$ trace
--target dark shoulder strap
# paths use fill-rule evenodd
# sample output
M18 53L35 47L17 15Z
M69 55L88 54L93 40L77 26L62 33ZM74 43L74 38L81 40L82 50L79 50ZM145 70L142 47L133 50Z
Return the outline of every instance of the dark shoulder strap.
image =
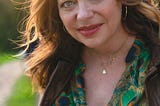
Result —
M40 103L39 106L52 106L53 103L65 87L66 85L70 79L72 75L74 69L74 65L68 62L64 61L59 61L54 71L51 76L48 84L45 90L44 95L43 95Z

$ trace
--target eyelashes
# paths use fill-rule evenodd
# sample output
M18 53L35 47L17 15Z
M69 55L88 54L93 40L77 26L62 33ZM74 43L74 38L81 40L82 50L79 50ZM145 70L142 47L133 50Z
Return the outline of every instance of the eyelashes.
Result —
M66 8L65 9L73 7L73 6L77 3L71 0L67 0L65 1L62 3L61 3L60 7L62 8Z
M58 6L59 5L59 9L63 9L63 10L71 10L74 9L77 5L80 2L78 0L59 0ZM103 0L87 0L85 1L86 3L89 3L94 5L96 5L102 2ZM84 2L84 1L83 2Z

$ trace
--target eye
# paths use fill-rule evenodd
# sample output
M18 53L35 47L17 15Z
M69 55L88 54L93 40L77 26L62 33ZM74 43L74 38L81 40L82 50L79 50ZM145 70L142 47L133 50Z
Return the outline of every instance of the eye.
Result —
M65 1L64 4L63 2L61 7L68 8L74 5L76 3L72 1Z

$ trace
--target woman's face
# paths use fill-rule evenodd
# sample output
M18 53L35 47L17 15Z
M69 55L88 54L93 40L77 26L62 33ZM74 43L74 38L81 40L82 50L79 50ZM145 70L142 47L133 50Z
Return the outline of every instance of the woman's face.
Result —
M70 34L70 35L78 41L90 48L95 48L103 45L111 39L113 35L119 34L119 30L122 28L121 21L121 3L116 1L117 0L58 0L58 4L59 14L62 21L66 29Z

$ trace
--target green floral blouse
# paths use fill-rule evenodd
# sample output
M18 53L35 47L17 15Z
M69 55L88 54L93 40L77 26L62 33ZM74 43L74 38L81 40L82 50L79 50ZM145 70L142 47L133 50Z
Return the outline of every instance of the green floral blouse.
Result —
M121 78L117 84L112 96L112 97L107 106L146 106L146 103L144 93L144 81L150 60L150 55L149 51L145 46L143 42L139 39L135 39L135 40L126 58L127 68L126 66L126 71L122 74ZM69 85L68 89L63 91L60 95L56 100L53 106L87 106L85 95L86 95L84 81L84 79L82 75L85 70L85 64L80 64L75 71L74 75L76 76L72 79L72 81Z

